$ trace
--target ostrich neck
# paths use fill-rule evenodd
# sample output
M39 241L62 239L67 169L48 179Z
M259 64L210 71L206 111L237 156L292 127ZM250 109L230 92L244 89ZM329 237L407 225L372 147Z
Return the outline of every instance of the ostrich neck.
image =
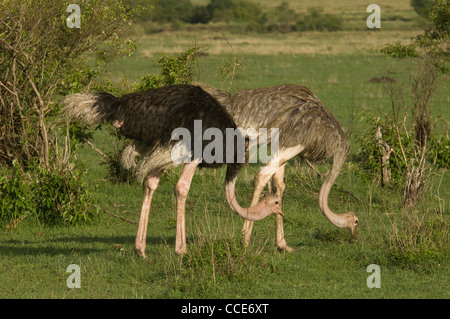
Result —
M248 220L255 221L261 220L271 214L271 211L267 208L263 202L261 202L256 205L249 208L244 208L240 206L236 199L235 192L235 188L236 176L231 180L227 181L225 186L226 192L226 197L229 205L231 209L242 217Z
M319 195L319 206L322 212L329 221L334 225L342 228L347 226L347 219L340 215L333 213L328 206L328 198L330 190L339 172L334 169L334 166L326 178L321 188Z

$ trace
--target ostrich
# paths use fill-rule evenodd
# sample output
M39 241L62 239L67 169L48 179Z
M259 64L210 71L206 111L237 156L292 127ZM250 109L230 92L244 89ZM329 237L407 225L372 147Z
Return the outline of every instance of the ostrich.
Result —
M319 205L320 209L327 219L335 226L348 229L353 237L355 237L355 230L358 223L358 218L352 211L338 215L331 211L328 205L328 196L331 188L340 172L348 154L349 146L347 135L339 122L325 107L322 103L305 85L283 85L242 91L233 95L209 86L198 84L206 91L218 100L226 109L238 126L244 129L268 128L279 128L279 153L255 176L254 183L255 188L252 199L251 205L257 203L264 188L272 176L273 191L281 203L282 195L285 189L285 184L283 180L286 163L289 159L297 155L305 159L313 161L321 161L333 156L333 166L325 179L319 193ZM285 242L283 226L283 216L277 214L276 219L277 247L282 250L293 251ZM254 222L246 219L242 229L244 244L248 246Z
M188 85L173 85L140 92L127 94L119 98L107 93L81 94L70 95L64 98L65 112L69 118L83 121L87 124L95 124L103 122L110 122L132 141L131 145L125 149L122 161L130 166L138 153L143 154L143 159L138 170L138 175L143 181L143 200L135 245L136 252L145 258L146 237L149 213L152 199L161 176L167 168L180 164L172 159L172 151L176 143L172 138L172 132L178 128L184 128L193 133L195 119L202 121L202 137L205 130L209 128L218 128L225 137L227 133L226 128L237 128L230 116L218 102L198 86ZM190 160L185 163L178 181L175 187L175 193L177 205L177 225L176 230L175 253L182 254L186 252L185 211L185 203L193 176L197 167L218 167L226 161L208 163L202 158L195 157L192 153L187 153ZM235 184L237 176L242 164L234 163L227 163L227 169L225 187L227 201L232 210L248 220L256 221L264 218L273 213L282 214L279 201L275 196L268 196L259 203L249 208L242 208L238 203L235 196ZM194 145L194 134L191 134L192 140L190 145Z

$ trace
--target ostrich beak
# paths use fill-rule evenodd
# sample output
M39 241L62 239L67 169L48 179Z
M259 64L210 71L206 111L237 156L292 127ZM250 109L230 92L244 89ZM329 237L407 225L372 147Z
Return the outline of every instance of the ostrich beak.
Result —
M279 214L284 217L284 215L281 209L277 207L274 207L274 212L278 214Z
M356 235L356 227L350 227L349 230L351 235L353 239L357 240L358 239Z

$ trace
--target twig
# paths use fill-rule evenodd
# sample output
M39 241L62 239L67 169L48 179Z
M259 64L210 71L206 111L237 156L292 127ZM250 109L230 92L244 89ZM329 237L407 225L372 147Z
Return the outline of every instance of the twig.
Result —
M138 226L138 223L127 219L119 216L110 212L105 210L106 209L101 208L96 205L93 206L100 210L107 214L108 214L114 217L124 221L133 225Z
M87 139L83 139L84 142L88 145L95 151L99 154L104 158L107 160L110 160L110 158L104 153L89 141Z
M389 160L391 155L394 151L394 149L382 139L382 133L381 131L382 127L377 125L377 129L376 132L375 137L377 144L381 146L382 148L381 166L382 170L381 172L382 174L382 181L383 185L387 185L391 183L391 169L389 164Z
M309 160L305 159L306 162L310 168L314 171L321 177L323 177L323 174L314 167L314 166Z

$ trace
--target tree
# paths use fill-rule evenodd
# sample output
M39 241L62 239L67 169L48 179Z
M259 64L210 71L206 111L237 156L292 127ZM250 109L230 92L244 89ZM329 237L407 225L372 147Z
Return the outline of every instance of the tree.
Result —
M403 44L399 41L394 44L389 43L379 51L394 58L417 58L426 59L436 67L440 73L448 73L449 69L450 53L448 46L450 38L450 8L446 0L430 0L430 7L427 11L431 24L423 33L415 37L410 44Z
M420 16L425 18L428 19L429 17L429 13L431 5L431 1L429 0L411 0L411 5L414 9Z
M397 154L407 168L403 171L405 180L403 197L405 206L413 206L426 187L426 183L431 171L433 163L427 163L427 156L432 150L430 146L432 140L441 150L446 148L437 144L447 143L444 138L437 142L433 134L433 122L432 115L433 97L439 83L438 76L446 76L449 71L450 52L448 47L450 32L450 10L446 0L430 0L429 17L432 24L421 34L414 38L412 42L406 45L399 42L392 44L388 44L379 51L391 57L404 59L408 58L416 63L416 71L410 75L410 110L402 109L402 105L407 105L403 100L397 101L402 96L401 89L390 87L389 92L392 103L392 112L391 117L394 121L384 121L390 126L388 130L394 131L394 136L399 143L400 154ZM401 142L402 135L411 137L409 153L405 144ZM410 129L405 127L404 123L411 123ZM404 114L403 118L399 115L402 110Z
M0 89L0 164L12 165L15 160L25 166L36 159L43 166L49 168L58 158L67 161L67 148L58 148L58 127L65 124L58 115L61 108L57 99L70 92L86 90L96 85L95 79L108 64L121 55L132 53L135 47L132 41L126 39L124 33L135 11L127 9L119 0L98 0L72 1L80 4L81 16L80 28L69 28L65 21L71 13L67 13L67 2L60 0L29 0L25 1L1 0L0 6Z

